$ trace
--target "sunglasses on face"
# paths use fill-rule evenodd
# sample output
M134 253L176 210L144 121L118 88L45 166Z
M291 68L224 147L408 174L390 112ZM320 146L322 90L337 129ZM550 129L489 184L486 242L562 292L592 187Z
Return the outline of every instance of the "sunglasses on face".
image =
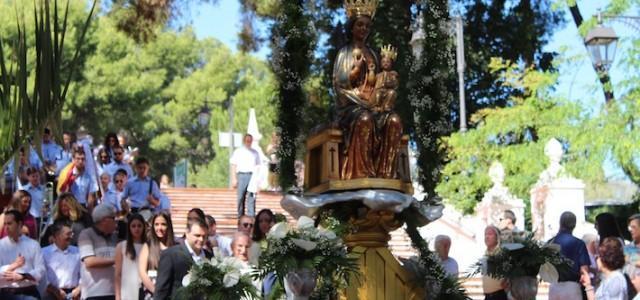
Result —
M123 154L123 152L114 152L114 155L118 155L118 156Z
M110 157L107 156L101 156L102 159L106 159Z
M245 228L251 228L255 225L252 223L242 223L242 226Z
M124 181L122 180L115 180L115 183L121 183Z

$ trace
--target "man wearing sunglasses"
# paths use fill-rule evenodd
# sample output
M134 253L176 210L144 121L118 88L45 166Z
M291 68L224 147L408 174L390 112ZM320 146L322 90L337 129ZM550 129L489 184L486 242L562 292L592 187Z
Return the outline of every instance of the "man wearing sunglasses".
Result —
M112 162L105 167L105 171L113 178L113 177L118 170L121 169L125 170L128 177L131 178L134 174L131 167L128 163L124 162L124 151L123 147L119 145L114 145L112 151L113 149L113 158Z
M242 232L245 233L250 236L252 232L254 224L253 218L247 215L243 215L239 217L238 222L238 232Z

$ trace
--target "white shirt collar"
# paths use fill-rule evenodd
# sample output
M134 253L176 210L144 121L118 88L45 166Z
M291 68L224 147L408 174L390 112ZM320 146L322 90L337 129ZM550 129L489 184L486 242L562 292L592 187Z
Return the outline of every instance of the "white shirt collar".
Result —
M200 254L198 256L195 252L190 246L186 239L185 238L184 242L190 254L194 260L195 262L199 262L200 260L205 258L204 252L201 248Z

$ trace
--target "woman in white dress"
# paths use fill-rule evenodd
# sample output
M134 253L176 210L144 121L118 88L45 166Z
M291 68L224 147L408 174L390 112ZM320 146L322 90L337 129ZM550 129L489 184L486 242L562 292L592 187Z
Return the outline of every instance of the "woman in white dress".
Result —
M155 214L151 220L151 228L148 241L143 246L140 252L140 257L138 263L138 273L141 279L143 286L143 290L141 294L144 294L144 299L151 299L155 289L155 280L157 276L157 270L160 256L160 252L175 244L174 234L171 219L168 213L163 211Z
M137 270L138 266L139 253L143 245L146 241L146 223L143 217L138 214L133 214L129 216L127 224L128 231L126 240L119 243L116 248L115 265L115 284L116 300L135 300L139 298L139 292L141 280Z

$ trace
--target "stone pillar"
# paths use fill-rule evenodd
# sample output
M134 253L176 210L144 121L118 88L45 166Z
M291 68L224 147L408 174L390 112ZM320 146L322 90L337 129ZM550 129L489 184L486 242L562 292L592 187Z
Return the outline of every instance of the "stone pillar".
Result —
M552 181L548 188L548 192L545 203L544 220L545 227L544 232L544 239L545 241L553 237L558 232L560 216L564 211L570 211L576 215L576 224L579 226L585 222L584 195L585 184L580 180L572 178L560 178Z
M549 166L541 173L537 182L530 191L531 199L531 209L533 228L536 238L545 241L556 235L558 231L560 215L566 211L572 211L576 216L577 226L581 226L585 222L584 201L584 192L585 184L580 180L572 177L565 171L564 167L560 164L564 151L560 142L555 139L551 139L545 146L545 154L550 160Z

